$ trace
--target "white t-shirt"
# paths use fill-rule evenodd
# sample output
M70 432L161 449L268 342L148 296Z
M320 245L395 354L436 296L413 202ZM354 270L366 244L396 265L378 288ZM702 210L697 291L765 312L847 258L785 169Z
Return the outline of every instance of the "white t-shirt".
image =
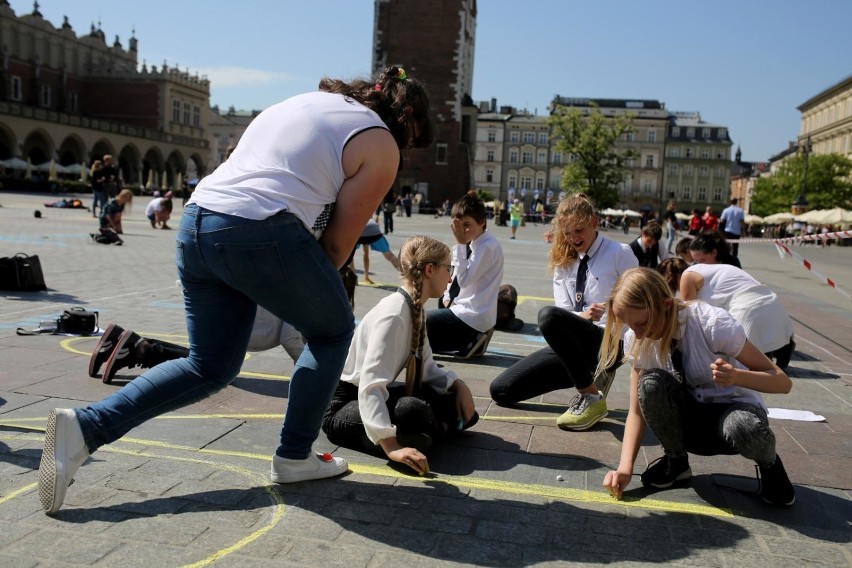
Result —
M383 299L365 315L355 330L340 380L357 386L359 410L368 438L374 443L396 435L396 426L392 424L386 402L389 397L388 389L407 364L411 352L412 324L411 310L402 294L393 293ZM428 386L440 394L445 394L458 377L453 371L438 367L433 358L428 339L425 333L422 348L423 371L422 386Z
M313 92L292 97L263 111L249 125L231 156L212 173L201 180L189 201L212 211L255 220L265 219L283 210L287 210L298 217L309 230L319 230L316 221L325 210L329 215L345 177L342 164L342 154L345 146L352 137L369 128L388 128L377 114L363 105L342 95L323 92Z
M682 354L683 366L690 392L697 401L705 403L741 401L766 407L759 393L739 386L720 387L714 382L710 366L718 357L741 369L746 369L736 358L745 346L746 336L743 327L726 311L701 302L689 302L678 314L678 328L674 337L678 342L678 349ZM639 353L633 353L634 332L628 329L624 339L625 359L637 370L661 368L675 374L675 369L670 355L662 362L659 352L659 342L653 342Z
M759 282L743 270L734 266L720 263L721 264L695 264L685 270L684 274L692 272L700 274L704 279L704 283L698 293L698 299L718 307L728 309L732 298L736 292L757 286Z
M494 327L497 315L497 302L499 289L502 280L504 259L501 246L495 237L487 231L470 243L471 255L467 257L467 245L459 244L453 247L451 264L455 267L454 278L458 283L460 290L449 309L467 325L481 332L485 332ZM450 282L444 294L445 301L449 301Z
M146 207L145 216L149 217L157 212L161 212L163 210L162 203L164 198L158 197L151 200Z

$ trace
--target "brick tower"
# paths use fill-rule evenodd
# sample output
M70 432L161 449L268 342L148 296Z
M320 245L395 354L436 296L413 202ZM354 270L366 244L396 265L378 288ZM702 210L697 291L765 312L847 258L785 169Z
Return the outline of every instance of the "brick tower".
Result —
M404 164L397 181L397 190L404 194L413 190L423 193L433 207L437 207L446 199L454 201L471 188L476 109L470 96L472 88L476 10L476 0L375 0L374 46L372 68L376 74L389 65L401 65L428 88L435 124L435 144L427 149L405 151Z

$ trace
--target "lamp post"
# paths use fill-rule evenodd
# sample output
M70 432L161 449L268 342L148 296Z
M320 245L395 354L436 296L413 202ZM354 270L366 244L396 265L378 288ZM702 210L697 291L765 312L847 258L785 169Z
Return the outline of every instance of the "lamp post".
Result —
M801 150L804 162L803 176L801 190L795 201L792 205L792 213L795 215L800 215L805 212L809 204L806 197L808 164L809 156L811 150L811 145L810 136L808 136L803 146L801 146Z

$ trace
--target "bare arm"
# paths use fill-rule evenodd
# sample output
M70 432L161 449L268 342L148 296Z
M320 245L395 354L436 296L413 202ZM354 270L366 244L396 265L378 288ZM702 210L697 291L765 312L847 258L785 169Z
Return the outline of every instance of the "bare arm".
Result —
M694 300L698 298L698 294L704 283L704 277L700 274L688 271L683 273L680 280L680 288L679 290L681 299L685 301Z
M792 388L792 382L785 372L772 363L769 358L750 342L746 341L745 346L735 358L748 369L737 369L722 359L718 359L711 365L714 381L721 386L728 386L735 385L750 389L758 392L784 394L789 393Z
M631 369L629 410L625 425L620 461L617 469L606 474L603 485L615 499L620 499L625 489L631 481L635 460L639 450L644 432L645 423L638 404L638 385L639 375L637 369Z
M372 216L382 199L386 195L396 176L399 162L399 152L396 143L390 133L384 129L374 128L360 133L350 140L343 152L343 169L347 177L339 191L334 213L319 242L334 265L339 269L350 255L368 219Z

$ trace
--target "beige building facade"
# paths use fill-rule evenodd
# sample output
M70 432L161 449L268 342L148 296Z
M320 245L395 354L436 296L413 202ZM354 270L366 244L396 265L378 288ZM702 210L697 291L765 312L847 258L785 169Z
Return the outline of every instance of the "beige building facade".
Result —
M819 93L802 104L797 108L801 113L801 123L798 142L801 146L810 137L811 153L819 155L834 153L842 155L848 158L852 158L852 74L845 79Z

